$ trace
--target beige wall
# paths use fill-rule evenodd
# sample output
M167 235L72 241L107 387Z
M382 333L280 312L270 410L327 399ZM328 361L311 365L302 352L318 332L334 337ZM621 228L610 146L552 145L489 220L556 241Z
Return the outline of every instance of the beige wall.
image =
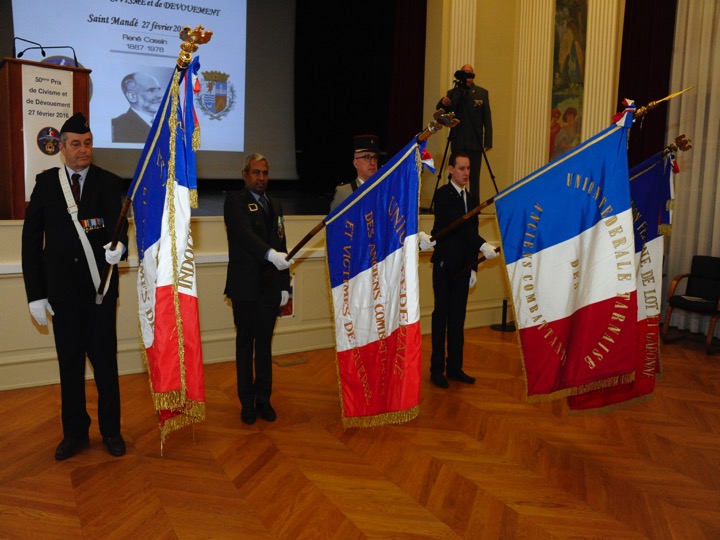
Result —
M49 384L58 382L58 371L51 327L40 327L35 324L28 311L20 267L21 221L0 221L0 324L2 331L0 342L0 390ZM274 354L284 354L334 346L329 287L324 254L324 232L313 238L295 258L297 264L293 265L295 292L295 317L279 320L274 338ZM204 363L213 363L234 360L234 330L230 302L223 296L227 258L225 229L222 217L192 219L192 229L197 250L199 307L203 345ZM120 374L143 372L137 328L135 285L137 260L134 242L131 242L129 261L121 263L121 278L118 314L118 353ZM472 291L468 306L468 326L484 326L500 322L505 280L501 263L497 259L484 264L481 276L484 287ZM421 312L423 333L429 333L432 302L431 266L428 252L420 258ZM321 220L321 216L289 216L287 220L288 246L294 246ZM492 216L482 218L481 233L488 239L497 239L496 225ZM421 227L428 232L432 226L432 216L422 216Z
M515 88L516 25L517 1L477 0L476 5L476 41L473 54L477 85L488 89L493 119L493 148L487 155L499 191L519 179L512 177L514 140ZM453 73L462 65L450 65L450 12L452 0L428 0L424 102L424 116L427 122L431 119L437 103L452 85ZM439 168L447 143L448 131L443 129L429 140L428 148ZM421 206L429 207L437 180L437 174L424 173L423 178ZM480 199L486 200L495 195L496 191L484 162L481 170ZM443 173L440 186L448 180ZM490 207L483 213L494 213L494 208Z

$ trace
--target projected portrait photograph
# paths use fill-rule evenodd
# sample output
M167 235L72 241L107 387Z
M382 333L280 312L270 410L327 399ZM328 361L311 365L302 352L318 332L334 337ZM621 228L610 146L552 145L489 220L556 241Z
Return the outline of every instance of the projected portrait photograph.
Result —
M126 101L127 109L121 114L111 120L112 142L128 142L145 143L154 119L162 100L165 89L172 74L172 69L164 68L143 68L143 69L129 73L122 78L119 84Z

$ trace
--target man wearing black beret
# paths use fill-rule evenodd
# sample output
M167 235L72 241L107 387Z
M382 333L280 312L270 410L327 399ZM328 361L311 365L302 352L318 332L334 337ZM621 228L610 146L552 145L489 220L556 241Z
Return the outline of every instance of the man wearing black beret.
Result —
M112 236L121 212L122 200L122 185L119 177L92 164L93 137L86 119L82 113L77 113L65 122L60 132L60 151L65 164L38 174L27 210L22 233L22 269L30 311L37 324L44 326L48 324L47 312L51 314L60 375L63 437L55 452L55 460L65 460L89 445L89 429L91 420L86 408L85 385L86 357L90 360L98 393L98 422L101 435L109 453L114 456L124 456L126 448L120 429L120 404L117 355L116 314L118 291L118 273L116 264L126 255L127 228L114 250L110 249ZM100 299L96 294L105 263L113 266L104 295Z
M337 186L335 192L330 208L331 212L353 192L374 174L378 169L378 163L380 151L378 139L377 135L367 134L369 135L356 135L353 139L353 147L354 151L353 164L357 172L356 178L349 182L342 183Z
M374 175L378 169L379 157L382 153L379 147L379 140L378 135L368 134L366 135L356 135L353 139L354 156L353 164L357 172L356 178L352 181L340 184L336 188L334 197L331 203L330 210L332 211L346 199L366 181ZM418 231L419 246L421 250L428 250L434 246L435 242L431 240L429 235L423 231Z

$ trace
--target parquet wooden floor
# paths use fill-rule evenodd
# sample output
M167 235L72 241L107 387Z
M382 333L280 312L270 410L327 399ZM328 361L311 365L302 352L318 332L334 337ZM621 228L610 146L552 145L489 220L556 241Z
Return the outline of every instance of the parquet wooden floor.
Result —
M720 355L705 356L702 342L687 341L661 346L663 374L651 401L601 416L572 416L563 401L530 405L524 398L524 380L514 335L483 328L466 331L466 371L479 379L472 387L453 382L447 391L430 385L425 367L419 418L411 422L371 429L342 429L333 349L300 354L307 363L275 368L273 401L279 420L245 427L240 421L233 362L206 366L207 421L170 436L161 458L158 431L150 400L146 375L122 376L123 433L129 448L125 458L108 456L93 421L90 448L63 463L54 461L53 451L61 436L58 385L0 392L0 538L317 539L403 538L536 539L720 539ZM429 336L423 337L424 359L429 359ZM88 382L88 393L95 407L94 383Z

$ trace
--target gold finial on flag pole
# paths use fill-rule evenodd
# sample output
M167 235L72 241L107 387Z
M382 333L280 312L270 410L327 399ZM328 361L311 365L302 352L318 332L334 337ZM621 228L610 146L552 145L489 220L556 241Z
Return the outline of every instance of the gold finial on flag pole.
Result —
M192 29L188 26L183 27L179 35L180 39L184 42L180 45L181 51L177 60L177 67L182 70L186 69L192 61L192 53L196 52L200 44L205 44L212 38L213 32L205 29L201 24L194 29Z
M455 118L454 112L446 113L444 109L437 109L433 115L433 120L429 123L424 131L418 135L417 140L420 142L428 139L433 134L437 132L444 127L453 128L460 123L460 119Z
M683 152L690 150L693 146L692 144L692 140L688 138L685 134L680 134L675 138L674 142L667 146L664 151L666 153L675 152L679 150Z
M665 101L667 101L682 94L690 89L694 88L694 85L683 90L676 92L656 101L652 101L646 105L638 108L634 114L634 118L639 118L645 115L649 111L655 108L660 104Z

